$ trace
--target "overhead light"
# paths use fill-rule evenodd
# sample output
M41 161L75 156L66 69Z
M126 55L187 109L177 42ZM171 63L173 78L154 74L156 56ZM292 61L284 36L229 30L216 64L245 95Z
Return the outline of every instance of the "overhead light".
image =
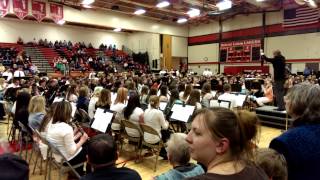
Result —
M83 4L82 7L90 9L91 7L92 9L92 6L85 4Z
M230 9L232 6L232 2L229 0L225 0L218 2L216 5L220 11L227 10L225 9Z
M143 9L139 9L135 11L134 14L139 15L143 14L147 11Z
M264 0L255 0L258 2L262 2L266 0Z
M181 24L186 22L189 21L185 18L179 18L177 21L177 23Z
M191 8L187 13L189 16L190 17L192 18L193 17L199 16L200 14L200 10L199 9Z
M81 4L85 5L89 5L93 3L95 0L83 0Z
M120 28L116 28L112 31L119 32L123 30Z
M60 25L61 25L65 24L65 20L60 20L56 23Z
M156 6L156 7L161 8L163 8L168 6L171 4L167 1L161 1L163 2L159 2Z
M313 8L317 8L317 5L314 0L305 0L305 2L307 2L309 6Z

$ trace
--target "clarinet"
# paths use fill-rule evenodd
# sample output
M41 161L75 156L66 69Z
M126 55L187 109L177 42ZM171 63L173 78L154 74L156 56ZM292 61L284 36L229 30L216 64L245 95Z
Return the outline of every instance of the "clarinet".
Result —
M78 121L70 121L70 125L75 129L76 128L79 130L77 131L81 133L81 134L80 138L84 133L85 135L85 132L82 127L79 123ZM89 141L89 138L88 139Z

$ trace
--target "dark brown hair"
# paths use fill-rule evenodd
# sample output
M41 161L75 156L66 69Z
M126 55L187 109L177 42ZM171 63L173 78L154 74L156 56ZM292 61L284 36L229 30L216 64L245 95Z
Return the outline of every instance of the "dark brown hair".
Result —
M68 123L71 119L72 108L70 103L66 101L62 101L57 103L55 110L53 113L52 120L52 124L59 122L63 122Z

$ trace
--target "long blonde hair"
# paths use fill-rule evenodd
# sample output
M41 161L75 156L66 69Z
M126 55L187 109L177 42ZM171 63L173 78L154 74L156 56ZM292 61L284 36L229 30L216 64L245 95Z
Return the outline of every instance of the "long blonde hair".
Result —
M121 103L124 104L127 102L128 90L127 88L121 87L117 90L117 96L114 103L115 104Z
M30 101L28 107L28 112L31 113L43 112L43 113L47 112L45 110L45 104L46 106L45 99L43 96L37 95L38 96L33 96Z

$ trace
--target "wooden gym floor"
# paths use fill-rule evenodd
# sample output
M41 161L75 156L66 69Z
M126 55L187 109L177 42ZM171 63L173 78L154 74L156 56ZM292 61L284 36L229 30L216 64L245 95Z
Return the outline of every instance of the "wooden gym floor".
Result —
M117 166L123 166L134 169L139 173L143 180L149 180L153 177L169 170L171 167L168 161L162 160L160 157L157 166L157 170L155 173L153 170L155 159L153 156L149 157L145 157L141 162L135 163L134 159L135 155L134 146L127 144L125 144L120 152L120 157L117 163L121 163ZM272 139L277 136L281 134L281 130L273 128L262 126L261 128L261 132L258 144L259 148L267 147ZM34 160L30 165L30 180L43 180L45 175L40 175L38 167L34 175L31 174L34 166ZM0 139L7 139L7 124L2 124L1 122L0 127ZM58 171L53 169L52 174L53 179L58 179ZM67 175L63 175L65 177L61 179L67 179Z

